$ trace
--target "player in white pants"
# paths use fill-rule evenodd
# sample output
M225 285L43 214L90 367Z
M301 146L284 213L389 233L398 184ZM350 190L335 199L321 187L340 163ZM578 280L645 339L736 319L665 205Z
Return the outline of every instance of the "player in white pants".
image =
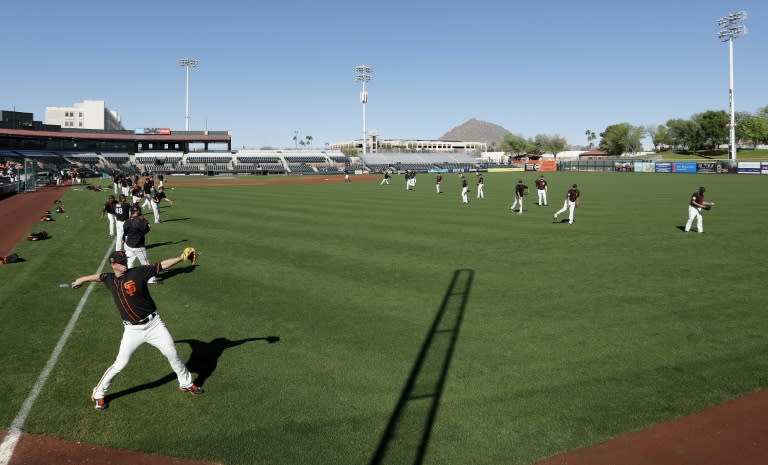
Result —
M173 266L185 259L189 259L186 253L179 257L170 258L153 265L129 269L127 263L128 257L123 251L114 251L109 259L113 273L105 273L82 276L72 282L71 287L78 288L87 282L103 282L111 292L119 313L123 321L124 329L117 357L112 365L108 368L92 391L91 400L94 407L99 410L107 408L106 395L114 378L125 368L135 351L144 343L148 343L156 348L166 357L178 380L180 391L198 395L203 393L203 389L193 383L191 374L178 355L173 339L157 311L157 308L148 290L148 281L160 272Z
M441 188L442 176L441 174L437 174L436 177L436 181L435 185L436 189L436 193L440 194L442 193Z
M714 205L714 202L708 202L704 200L704 193L706 190L704 186L700 186L698 191L693 193L690 200L688 208L688 219L684 228L684 232L689 232L695 219L697 223L697 229L698 233L703 233L703 219L701 211L703 209L707 209Z
M480 199L484 198L484 190L483 192L484 184L484 179L482 175L478 173L477 184L477 199Z
M519 205L518 213L521 214L523 213L523 199L528 189L528 186L524 184L522 180L519 180L515 187L515 200L510 208L511 211L514 211L517 206Z
M462 185L461 196L462 200L462 204L468 205L468 183L466 179L462 174L461 177Z
M573 224L574 218L574 209L579 206L580 192L576 184L573 184L571 189L567 192L563 206L560 210L555 213L553 217L553 221L556 221L559 214L564 213L567 209L569 212L569 224Z
M142 266L146 266L150 264L145 245L145 235L151 230L147 220L142 214L140 208L131 208L131 218L124 223L124 249L128 268L131 268L137 258ZM148 281L154 284L160 282L160 278L153 276Z
M536 182L537 191L538 197L538 206L547 206L548 204L547 197L548 185L542 174Z

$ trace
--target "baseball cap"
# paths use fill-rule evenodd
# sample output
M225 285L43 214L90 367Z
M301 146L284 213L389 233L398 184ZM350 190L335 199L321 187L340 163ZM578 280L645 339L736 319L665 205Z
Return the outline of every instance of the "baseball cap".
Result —
M109 260L110 263L117 263L125 265L127 265L127 260L128 262L127 256L124 251L115 251L110 255Z

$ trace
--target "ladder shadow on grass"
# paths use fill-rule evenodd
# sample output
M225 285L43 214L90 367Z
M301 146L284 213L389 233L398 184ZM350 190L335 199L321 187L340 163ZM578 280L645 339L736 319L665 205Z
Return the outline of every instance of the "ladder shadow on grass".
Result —
M186 343L190 345L192 351L186 365L189 371L197 375L193 382L201 387L217 368L219 359L223 354L225 350L253 341L265 341L270 344L280 341L280 336L268 336L266 337L257 337L233 340L223 337L216 338L208 342L192 339L178 340L174 343ZM142 391L156 388L177 380L176 374L172 372L159 379L123 390L106 396L108 402L124 396Z
M442 303L418 355L395 408L369 465L399 464L411 464L418 465L423 462L439 406L442 393L462 322L472 283L474 271L469 269L460 269L455 271Z

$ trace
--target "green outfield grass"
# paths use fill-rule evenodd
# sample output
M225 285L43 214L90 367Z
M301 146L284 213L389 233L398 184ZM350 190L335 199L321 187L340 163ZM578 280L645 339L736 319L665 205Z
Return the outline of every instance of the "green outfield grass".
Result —
M166 272L165 284L151 291L185 361L191 356L208 371L201 398L180 394L164 357L145 345L114 383L109 410L94 412L88 401L90 391L117 352L122 326L107 289L96 285L58 362L22 430L84 442L228 464L368 464L372 460L457 269L474 272L443 391L436 388L439 373L423 370L416 394L441 401L426 449L425 464L530 464L557 453L593 444L768 386L768 319L764 317L768 219L764 209L767 176L604 173L550 173L549 207L537 207L533 173L486 174L486 199L460 205L458 175L444 175L442 196L435 193L432 175L419 175L416 191L407 192L400 176L390 186L332 178L327 184L197 188L170 178L175 206L162 209L164 221L148 235L152 261L178 255L186 245L201 251L199 267L183 264ZM86 290L59 289L58 285L97 271L109 248L106 223L97 216L107 194L72 189L63 199L67 214L39 227L51 233L50 241L20 243L16 250L26 262L0 267L0 428L9 427ZM701 184L716 205L704 218L706 234L682 233L689 196ZM583 198L574 225L551 222L572 182L578 182ZM425 417L417 408L400 419L410 443L419 445ZM521 178L531 187L524 215L509 213L514 183ZM446 356L446 348L438 345L427 350L427 360ZM398 442L398 456L414 453Z

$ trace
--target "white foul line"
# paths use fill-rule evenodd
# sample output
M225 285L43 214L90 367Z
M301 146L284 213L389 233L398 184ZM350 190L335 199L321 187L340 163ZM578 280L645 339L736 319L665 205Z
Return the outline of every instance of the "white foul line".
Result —
M92 282L87 288L84 294L81 298L65 329L43 369L40 373L28 396L11 424L8 432L0 445L0 465L8 465L12 456L21 434L21 429L35 401L42 389L56 364L67 341L72 332L86 302L96 283ZM102 269L106 263L108 256L112 251L114 246L112 242L99 267L98 270Z

